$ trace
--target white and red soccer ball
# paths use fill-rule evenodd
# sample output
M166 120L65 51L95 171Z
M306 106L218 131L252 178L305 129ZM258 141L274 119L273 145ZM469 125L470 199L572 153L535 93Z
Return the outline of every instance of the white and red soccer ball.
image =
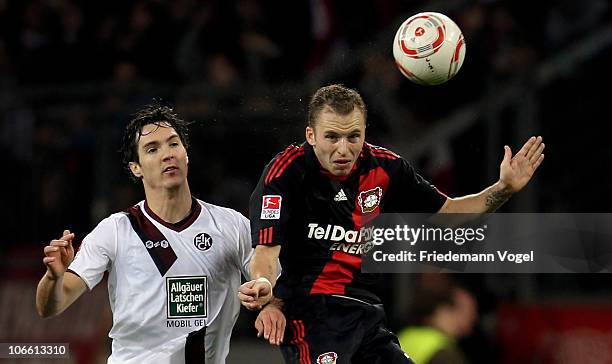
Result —
M466 48L464 38L460 29L449 17L440 13L432 12L424 12L412 16L402 23L396 34L393 45L393 54L398 68L404 76L415 83L425 85L437 85L447 81L457 74L463 63Z

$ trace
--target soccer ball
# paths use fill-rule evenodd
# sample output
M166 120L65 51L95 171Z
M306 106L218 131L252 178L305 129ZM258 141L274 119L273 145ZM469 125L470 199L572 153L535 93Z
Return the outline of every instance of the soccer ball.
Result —
M466 49L464 38L460 29L450 18L440 13L432 12L423 12L412 16L402 23L396 34L393 45L393 54L398 68L404 76L415 83L425 85L436 85L444 83L456 75L463 63Z

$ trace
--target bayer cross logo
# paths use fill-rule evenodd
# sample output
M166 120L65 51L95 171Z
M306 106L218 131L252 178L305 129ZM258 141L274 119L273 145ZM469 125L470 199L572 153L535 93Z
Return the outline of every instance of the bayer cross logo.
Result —
M194 241L194 245L198 250L205 251L211 248L213 242L211 236L205 233L200 233L195 236Z

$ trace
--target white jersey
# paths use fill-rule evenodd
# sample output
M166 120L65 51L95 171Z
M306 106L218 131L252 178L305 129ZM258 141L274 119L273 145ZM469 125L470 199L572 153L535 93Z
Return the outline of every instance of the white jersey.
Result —
M110 304L113 314L113 326L109 334L113 341L109 363L191 363L193 357L203 359L204 347L206 364L224 362L229 350L230 336L238 315L240 306L237 294L241 280L240 272L248 278L248 263L252 254L249 221L238 212L194 199L190 216L176 224L166 223L154 214L143 201L131 208L128 213L116 213L103 220L83 241L69 270L81 277L90 290L100 282L105 271L109 271L108 286Z

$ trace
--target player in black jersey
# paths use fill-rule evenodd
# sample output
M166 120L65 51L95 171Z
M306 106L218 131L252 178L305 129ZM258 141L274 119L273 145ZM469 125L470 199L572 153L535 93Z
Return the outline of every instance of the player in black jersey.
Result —
M525 186L544 159L542 137L531 137L515 156L506 145L499 181L477 194L456 198L446 196L416 173L408 162L390 150L365 143L366 106L357 92L340 84L319 88L310 101L305 144L290 146L276 156L266 167L250 201L251 230L255 254L251 262L251 276L256 279L241 286L239 295L246 308L259 309L272 300L272 292L283 304L288 331L281 349L287 363L411 363L399 347L396 336L385 328L385 316L378 298L367 289L368 277L360 272L362 247L355 237L361 227L383 212L480 213L492 212ZM271 342L277 342L284 335L269 321L266 332ZM278 281L276 267L279 258L283 269Z

